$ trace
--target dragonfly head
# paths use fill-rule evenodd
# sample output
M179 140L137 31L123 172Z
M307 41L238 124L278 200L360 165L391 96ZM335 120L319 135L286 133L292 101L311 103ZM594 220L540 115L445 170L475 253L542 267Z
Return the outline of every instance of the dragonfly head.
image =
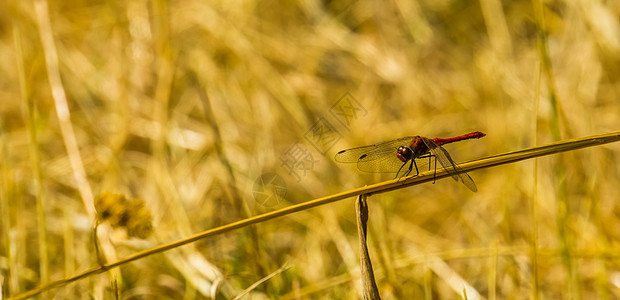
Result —
M410 160L412 158L413 154L412 150L409 147L401 146L397 149L397 156L402 162L406 162Z

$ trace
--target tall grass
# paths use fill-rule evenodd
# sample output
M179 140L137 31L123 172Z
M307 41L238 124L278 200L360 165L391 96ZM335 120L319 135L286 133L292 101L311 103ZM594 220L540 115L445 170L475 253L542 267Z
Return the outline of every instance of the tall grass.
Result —
M620 6L613 1L397 1L393 2L311 1L268 3L253 1L215 2L193 1L53 1L6 1L0 10L0 183L0 263L3 295L10 297L199 232L314 199L388 179L389 175L359 173L352 167L333 163L335 151L408 135L447 137L474 131L486 132L486 138L444 146L458 162L562 140L619 130ZM609 299L620 297L618 254L618 145L613 144L470 172L479 190L476 194L450 180L442 180L369 197L368 246L382 298L415 299L475 298L504 299L538 298ZM358 298L362 296L353 198L199 240L48 291L44 297L106 299L118 292L122 297L229 298L242 294L252 298ZM136 238L128 228L103 222L95 229L95 196L108 193L142 200L152 217L153 232L146 238ZM278 173L286 186L284 197L257 202L255 183L263 173ZM332 112L347 91L363 107L349 124L339 122ZM312 135L319 119L338 131L335 143L313 144ZM292 172L282 163L291 149L303 154L309 169ZM131 208L118 206L118 210L132 218Z

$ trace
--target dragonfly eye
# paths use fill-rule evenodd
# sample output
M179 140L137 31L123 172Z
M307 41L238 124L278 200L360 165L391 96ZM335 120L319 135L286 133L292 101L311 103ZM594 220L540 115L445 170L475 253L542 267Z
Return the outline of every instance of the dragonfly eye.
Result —
M410 148L402 146L400 146L397 151L397 156L402 162L406 162L411 159L413 154Z

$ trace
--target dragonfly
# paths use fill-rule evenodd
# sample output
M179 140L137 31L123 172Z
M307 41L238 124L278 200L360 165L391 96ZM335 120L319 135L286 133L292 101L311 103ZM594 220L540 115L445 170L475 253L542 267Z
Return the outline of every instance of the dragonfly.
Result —
M359 170L371 173L396 173L395 179L404 177L411 174L415 168L415 177L419 174L418 164L423 165L428 164L430 171L431 163L431 159L435 158L435 173L438 160L440 164L454 180L462 182L466 187L475 192L477 191L476 185L471 177L455 164L448 151L443 148L442 145L459 141L471 139L478 139L484 137L486 134L477 131L466 134L450 138L430 138L418 136L408 136L371 145L343 150L338 152L335 156L335 161L343 163L356 163Z

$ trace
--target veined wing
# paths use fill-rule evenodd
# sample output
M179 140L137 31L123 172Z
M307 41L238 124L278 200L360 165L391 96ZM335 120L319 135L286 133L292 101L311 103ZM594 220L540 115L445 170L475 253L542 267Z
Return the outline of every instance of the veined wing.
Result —
M392 173L396 173L404 163L397 158L397 149L401 146L408 147L413 137L404 137L401 138L366 146L343 150L336 154L335 159L337 162L352 163L357 163L358 169L365 172Z
M430 139L424 139L425 143L431 152L436 158L444 169L449 173L456 182L460 181L471 190L475 192L478 190L472 178L460 168L454 162L447 151L432 140Z

